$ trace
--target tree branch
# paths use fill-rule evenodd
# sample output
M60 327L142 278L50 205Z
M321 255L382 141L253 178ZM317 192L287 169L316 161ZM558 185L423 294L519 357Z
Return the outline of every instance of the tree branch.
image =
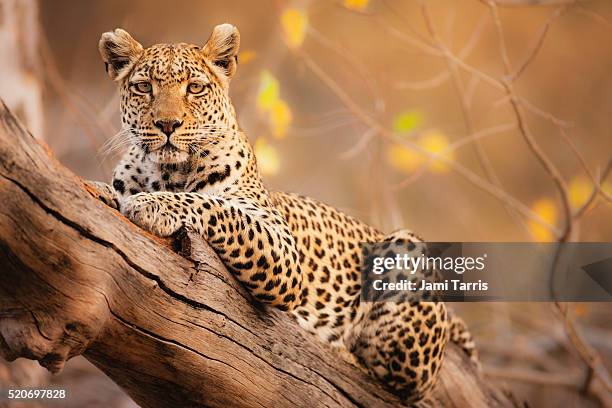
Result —
M286 314L255 304L203 240L185 230L170 242L149 235L91 196L80 179L54 160L48 149L28 134L2 104L0 108L0 296L0 355L10 361L21 356L36 360L53 372L61 370L67 359L82 354L103 371L143 407L191 406L201 407L397 407L401 402L359 369L347 363L335 352L298 327ZM451 345L447 350L435 400L440 406L513 407L512 399L485 383L457 347Z

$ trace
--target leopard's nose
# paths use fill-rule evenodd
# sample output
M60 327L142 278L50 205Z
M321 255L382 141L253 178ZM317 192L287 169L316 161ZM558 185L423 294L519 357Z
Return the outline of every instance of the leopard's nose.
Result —
M183 122L178 120L172 119L170 120L159 120L154 122L154 125L158 128L165 134L169 137L175 130L183 124Z

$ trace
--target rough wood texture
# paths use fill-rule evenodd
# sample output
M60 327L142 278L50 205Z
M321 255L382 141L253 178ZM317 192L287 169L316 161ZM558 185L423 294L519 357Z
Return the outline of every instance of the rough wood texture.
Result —
M174 251L171 244L145 233L116 212L90 196L81 180L59 164L45 147L24 131L3 105L0 109L0 310L0 352L8 360L23 357L37 360L51 371L59 371L69 357L82 354L101 369L143 407L341 407L392 407L401 405L399 401L364 374L303 331L285 314L255 305L204 241L185 232L173 242L189 259ZM512 406L511 400L482 381L459 351L452 346L447 351L440 384L436 391L437 404L450 407Z

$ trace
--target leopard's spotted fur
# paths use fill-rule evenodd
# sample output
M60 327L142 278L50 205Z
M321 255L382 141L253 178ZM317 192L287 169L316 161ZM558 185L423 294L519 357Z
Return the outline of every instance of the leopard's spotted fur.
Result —
M116 143L129 145L128 151L114 172L112 186L102 186L103 196L136 224L160 236L169 236L186 224L204 236L230 270L251 292L256 299L291 313L304 328L336 347L350 351L360 365L410 402L420 400L434 385L447 341L452 337L473 351L469 334L458 321L451 321L442 302L386 303L360 302L361 243L401 239L419 243L419 238L407 231L399 231L386 236L378 230L315 200L297 195L268 191L262 183L252 148L240 129L228 93L229 82L236 69L239 35L235 27L225 24L217 27L204 47L185 44L155 45L145 49L126 32L119 29L102 35L100 50L110 76L119 83L123 131Z

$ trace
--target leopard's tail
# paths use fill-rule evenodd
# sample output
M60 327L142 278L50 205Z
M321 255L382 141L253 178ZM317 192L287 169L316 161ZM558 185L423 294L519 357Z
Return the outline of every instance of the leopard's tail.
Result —
M450 319L450 340L460 346L463 350L475 364L479 366L478 356L474 340L467 326L463 320L457 316L451 314Z

